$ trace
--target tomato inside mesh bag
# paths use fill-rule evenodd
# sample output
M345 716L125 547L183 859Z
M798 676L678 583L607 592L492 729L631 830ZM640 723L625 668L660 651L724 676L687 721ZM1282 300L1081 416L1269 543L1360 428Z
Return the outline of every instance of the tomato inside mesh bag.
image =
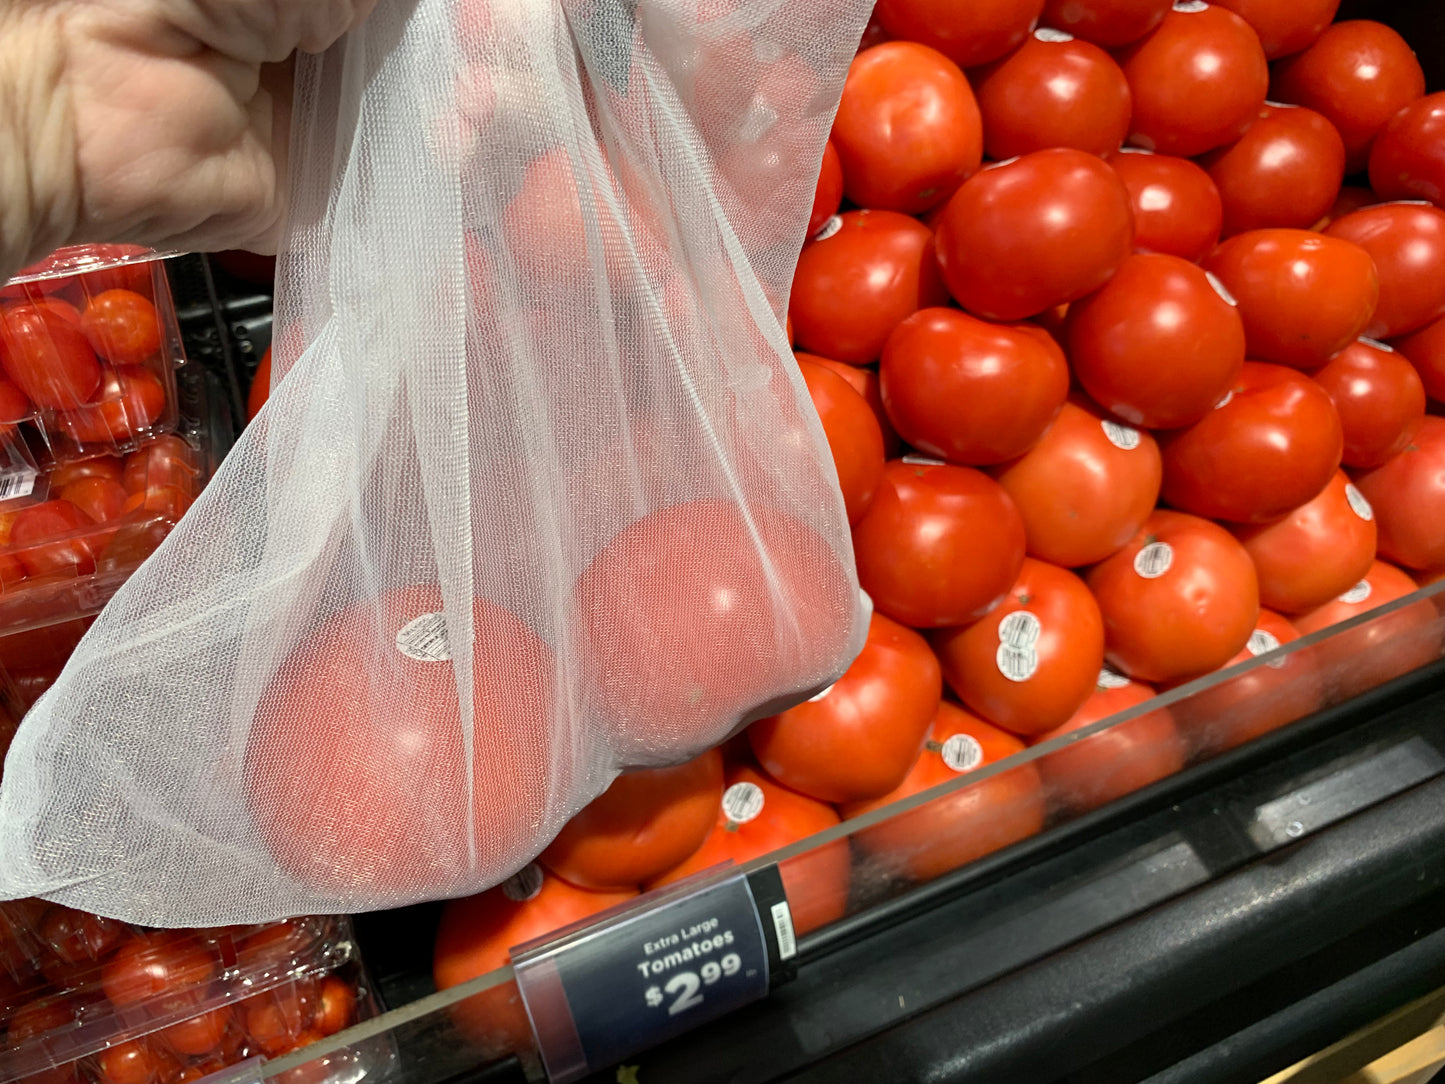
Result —
M780 326L828 127L869 5L863 0L422 0L382 6L362 28L297 68L288 236L280 259L273 395L183 521L101 614L55 685L19 727L0 788L0 897L39 895L90 911L152 925L210 925L382 907L478 891L515 872L624 767L679 762L835 679L860 648L867 624L831 458Z

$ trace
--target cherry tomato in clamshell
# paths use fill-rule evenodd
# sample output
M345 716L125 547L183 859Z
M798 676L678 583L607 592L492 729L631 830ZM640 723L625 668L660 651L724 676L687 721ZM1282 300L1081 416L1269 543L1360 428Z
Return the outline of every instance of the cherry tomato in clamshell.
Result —
M1392 28L1370 20L1349 20L1329 26L1308 48L1277 63L1272 73L1270 98L1309 107L1325 116L1340 133L1346 148L1346 173L1353 174L1365 169L1375 135L1397 111L1426 92L1422 68L1406 41Z
M95 570L95 549L92 539L80 532L94 524L87 515L67 500L55 499L22 508L16 515L11 528L9 544L27 573L33 577L64 573L76 576L88 575Z
M973 73L983 125L985 152L996 161L1052 147L1071 147L1101 156L1117 150L1128 132L1131 106L1129 87L1120 66L1102 48L1053 29L1036 29L1020 47L1005 57Z
M318 1005L313 1025L322 1036L331 1035L346 1028L353 1020L357 998L355 986L341 977L333 975L322 980L318 995Z
M963 5L950 0L879 0L874 13L890 37L925 44L942 52L964 69L994 60L1015 48L1024 40L1044 6L1044 0L975 0Z
M159 486L129 494L122 506L121 515L139 519L153 519L158 516L172 523L177 522L192 503L190 494L174 486Z
M1047 335L985 322L954 309L928 308L906 318L889 336L880 364L881 395L889 417L904 440L917 449L963 465L997 464L1019 456L1035 444L1056 416L1069 391L1068 366L1062 351Z
M1172 0L1046 0L1041 17L1042 25L1064 31L1086 41L1109 49L1129 44L1142 38L1157 27L1171 7Z
M1269 73L1266 59L1254 29L1231 11L1196 0L1175 3L1156 30L1118 55L1129 85L1133 106L1129 142L1147 149L1185 157L1198 155L1239 138L1256 116L1267 95Z
M186 440L172 434L164 434L153 439L126 457L120 479L124 487L131 493L158 486L172 486L191 492L197 473L194 463L195 453Z
M1186 748L1169 709L1160 708L1111 725L1062 748L1044 754L1036 762L1050 803L1076 814L1092 810L1174 774L1183 768ZM1032 744L1042 744L1134 708L1154 698L1154 689L1106 670L1097 675L1095 690L1070 720L1058 728L1038 736Z
M1248 555L1240 543L1216 523L1183 513L1161 510L1154 513L1128 545L1093 568L1085 579L1099 604L1105 625L1108 662L1141 681L1170 682L1193 677L1222 666L1244 646L1259 614L1258 579Z
M245 1029L268 1056L277 1057L297 1047L299 1036L309 1029L317 1009L318 989L314 980L298 978L272 990L248 998L239 1005Z
M1396 199L1425 198L1438 206L1445 203L1445 91L1410 102L1390 118L1376 136L1370 152L1369 171L1371 186L1380 197L1387 200Z
M1132 219L1128 192L1114 171L1097 157L1068 147L1031 153L984 169L964 183L940 215L936 240L939 266L949 290L963 308L985 319L1011 321L1032 316L1059 304L1075 300L1102 286L1125 260L1132 245Z
M160 1041L176 1053L188 1057L204 1056L220 1048L228 1033L234 1014L231 1006L221 1006L165 1028L158 1033Z
M1268 59L1273 60L1301 51L1313 44L1331 23L1340 4L1340 0L1210 0L1210 2L1230 9L1250 24L1257 34Z
M978 104L963 72L949 58L927 46L908 41L890 41L859 54L850 65L830 137L841 163L844 189L848 199L859 206L917 214L943 203L981 164L983 137Z
M114 289L124 289L149 297L153 295L153 273L157 266L156 261L141 259L151 252L143 246L133 244L105 243L87 245L88 255L99 264L111 264L86 271L75 280L86 294L93 296Z
M869 405L847 380L831 370L800 357L798 361L810 396L818 413L836 470L849 523L856 523L866 511L873 498L881 478L884 464L884 451L882 431Z
M880 611L908 625L924 628L964 624L983 616L1004 598L1023 564L1025 541L1022 521L1006 491L989 477L971 468L905 459L889 462L873 505L854 530L854 546L860 583Z
M101 369L94 351L80 330L63 318L34 305L18 305L0 309L0 365L8 377L36 406L55 409L72 408L88 402L101 384Z
M1362 333L1372 338L1388 338L1409 333L1445 314L1445 212L1433 206L1406 202L1393 202L1367 207L1337 219L1327 227L1324 236L1354 242L1371 256L1379 277L1379 299L1373 317Z
M938 707L942 686L939 663L922 635L875 612L862 652L839 680L804 703L750 725L746 732L756 761L772 776L790 789L832 803L873 799L899 786L918 755Z
M1378 549L1381 557L1413 569L1432 570L1445 569L1445 486L1445 418L1432 415L1423 418L1405 448L1379 466L1357 476L1357 485L1375 511L1379 527Z
M104 478L116 481L121 481L123 464L121 459L112 455L102 455L80 460L73 460L59 464L51 472L49 477L52 490L63 488L73 482L86 478Z
M1237 378L1245 356L1245 336L1238 311L1200 268L1178 257L1151 253L1130 254L1110 281L1096 292L1071 305L1066 324L1067 347L1075 378L1100 406L1132 424L1154 428L1169 428L1193 424L1217 404Z
M26 420L34 414L34 409L25 393L15 384L8 380L0 379L0 423L11 424Z
M35 306L61 318L84 331L82 324L82 314L76 306L59 297L42 297L32 302Z
M1314 381L1288 367L1247 361L1227 398L1196 424L1161 437L1163 468L1162 500L1176 508L1213 519L1251 523L1270 521L1316 497L1341 466L1343 431L1339 416L1328 393Z
M1268 608L1291 614L1304 612L1325 604L1365 576L1376 556L1377 526L1371 505L1343 472L1338 472L1319 495L1272 523L1231 527L1249 555L1258 574L1261 602Z
M829 225L803 247L795 272L789 312L793 320L797 343L805 350L852 364L866 364L876 360L894 326L919 308L945 304L948 296L940 277L932 232L920 222L898 212L861 210L838 215L836 229Z
M56 420L58 426L80 444L126 441L153 425L165 411L166 403L165 387L160 378L148 366L126 365L113 370L107 370L96 402L59 413Z
M800 362L806 360L830 369L844 379L864 398L879 424L886 458L895 458L901 453L901 441L887 414L882 401L879 375L875 369L851 365L821 356L799 352L795 355Z
M5 1036L9 1050L24 1049L30 1039L42 1042L47 1034L75 1023L80 1006L76 1001L64 996L55 996L30 1001L16 1008L10 1018ZM25 1084L77 1084L82 1079L75 1061L31 1074L21 1078Z
M38 933L45 946L63 963L69 965L93 964L103 960L125 935L126 927L117 921L52 903L41 917Z
M1338 133L1323 115L1300 106L1266 104L1238 140L1209 154L1202 161L1221 192L1224 237L1250 230L1271 227L1309 228L1331 209L1338 195L1344 175L1345 148Z
M123 514L127 500L131 496L116 479L102 476L89 476L76 479L59 488L59 498L72 503L96 523L101 523L117 518Z
M807 230L809 236L815 234L824 223L838 211L843 195L843 177L841 163L835 146L830 138L825 145ZM269 346L260 363L266 370L269 382ZM257 369L257 379L261 373L261 368ZM254 411L249 416L254 417Z
M129 290L108 290L92 297L81 317L81 330L96 353L116 365L140 365L159 352L161 344L161 332L155 306L141 295Z
M96 1056L96 1066L101 1080L106 1084L157 1084L174 1071L173 1063L160 1048L151 1044L147 1037L121 1042L104 1050Z
M1042 831L1046 810L1042 785L1035 765L1026 763L935 797L915 809L889 817L852 835L855 844L866 857L867 867L922 883ZM949 702L940 702L923 750L899 786L880 798L842 805L840 812L845 819L852 819L952 781L1025 750L1022 741Z
M1305 369L1315 369L1366 331L1382 295L1382 280L1369 253L1351 242L1296 229L1271 229L1244 232L1224 241L1202 265L1220 281L1237 303L1249 358Z
M1445 315L1409 334L1394 340L1391 345L1414 366L1423 384L1427 396L1439 402L1445 402Z
M1109 162L1129 192L1134 224L1133 251L1170 254L1196 263L1213 250L1220 238L1223 216L1221 197L1213 179L1197 164L1185 158L1133 149L1115 155Z
M101 970L101 987L107 998L118 1008L147 1004L159 1004L168 1008L200 1005L209 983L216 974L215 963L195 934L182 931L138 931L121 943Z
M1349 467L1366 468L1378 466L1407 447L1426 411L1426 394L1420 375L1406 358L1382 342L1360 339L1344 348L1312 376L1332 398L1341 419L1344 435L1343 462Z

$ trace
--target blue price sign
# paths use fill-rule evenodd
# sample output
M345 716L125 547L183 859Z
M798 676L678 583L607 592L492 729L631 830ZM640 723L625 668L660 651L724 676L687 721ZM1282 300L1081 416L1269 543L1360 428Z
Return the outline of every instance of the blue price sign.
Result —
M515 974L550 1078L561 1084L612 1064L767 995L776 966L795 952L790 916L775 870L763 871L772 881L726 869L681 882L661 898L644 900L598 924L539 947L514 951Z

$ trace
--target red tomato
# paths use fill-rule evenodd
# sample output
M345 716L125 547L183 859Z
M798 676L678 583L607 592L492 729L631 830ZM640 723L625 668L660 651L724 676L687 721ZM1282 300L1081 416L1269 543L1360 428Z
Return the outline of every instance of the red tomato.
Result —
M1379 276L1379 300L1372 320L1362 331L1371 338L1386 338L1411 333L1445 313L1445 212L1431 206L1396 202L1367 207L1337 219L1326 228L1326 236L1352 241L1370 254Z
M889 461L874 505L854 530L854 546L860 582L880 611L914 627L937 627L967 623L984 615L1003 599L1022 566L1025 544L1022 520L1005 490L985 475L970 468L903 460Z
M27 419L33 415L34 409L24 392L11 381L0 379L0 423L16 423Z
M1104 628L1098 604L1078 576L1048 563L1026 558L1019 576L1003 603L973 625L939 630L931 638L950 688L973 710L999 726L1026 736L1049 730L1066 722L1091 694L1104 657Z
M81 319L80 328L94 351L116 365L140 365L159 352L161 345L161 333L155 306L139 293L116 288L91 297Z
M1084 813L1154 783L1183 769L1185 746L1168 709L1159 708L1121 723L1116 723L1064 747L1052 751L1036 761L1050 801L1074 813ZM1148 702L1155 694L1152 688L1105 670L1098 675L1096 690L1067 723L1033 740L1036 746Z
M961 67L968 68L997 59L1022 43L1043 8L1044 0L972 0L964 5L951 0L879 0L874 13L890 37L924 43L944 53Z
M1072 33L1077 37L1105 48L1112 48L1136 41L1155 29L1171 7L1171 0L1046 0L1041 20L1044 25Z
M931 47L907 41L891 41L858 54L850 66L831 134L840 160L847 198L860 206L916 214L942 203L979 167L982 155L982 132L978 105L968 82L956 64Z
M162 1005L168 1008L201 1005L208 984L216 974L215 963L199 939L189 931L137 931L121 944L100 971L100 984L105 995L118 1009L139 1005Z
M1445 203L1445 93L1436 93L1407 104L1389 120L1376 136L1370 152L1369 171L1371 186L1383 199L1424 198L1438 205Z
M1348 698L1425 665L1441 655L1441 631L1437 609L1427 597L1342 632L1335 632L1313 647L1316 660L1337 698ZM1293 620L1293 624L1304 636L1346 621L1415 592L1416 582L1396 567L1376 560L1363 580L1332 601Z
M977 315L994 320L1016 320L1035 315L1055 305L1081 297L1105 283L1130 252L1132 232L1128 193L1116 174L1098 158L1078 150L1061 148L1035 152L985 169L966 181L943 210L937 232L938 261L949 290L962 306Z
M1307 49L1280 62L1274 68L1270 94L1273 99L1304 105L1324 115L1337 129L1346 147L1346 172L1352 174L1365 169L1371 144L1379 130L1399 109L1425 94L1424 74L1412 50L1398 33L1384 24L1366 20L1354 20L1332 24Z
M1410 334L1395 340L1392 345L1411 362L1420 377L1427 395L1434 400L1445 402L1445 317L1441 317Z
M1233 11L1251 25L1258 35L1266 55L1271 61L1298 52L1313 44L1331 23L1340 4L1340 0L1209 0Z
M156 1084L175 1070L168 1058L145 1039L134 1039L121 1042L107 1048L96 1055L96 1064L101 1080L107 1084Z
M1179 729L1197 755L1211 756L1235 747L1310 714L1324 706L1323 681L1312 652L1308 649L1268 661L1242 674L1228 676L1174 704L1171 709ZM1245 647L1211 678L1298 639L1300 635L1285 617L1264 608Z
M675 767L635 770L619 776L606 791L576 814L538 858L548 870L576 885L593 890L618 890L637 887L687 859L702 843L714 825L717 806L723 792L723 759L714 749Z
M9 543L28 575L39 576L64 573L74 576L90 575L95 569L95 548L92 540L85 528L93 526L92 521L79 509L67 500L55 499L21 509L16 515L10 532Z
M15 1010L6 1033L7 1044L10 1049L23 1048L28 1045L27 1040L34 1040L43 1044L48 1033L74 1024L80 1006L61 996L26 1002ZM77 1071L78 1063L72 1062L34 1073L22 1078L25 1084L77 1084L82 1078Z
M1104 620L1108 661L1140 680L1169 683L1219 668L1243 648L1259 614L1258 579L1246 551L1225 529L1192 515L1162 510L1156 512L1127 546L1092 569L1085 579L1099 603Z
M1217 404L1238 376L1245 357L1245 338L1239 315L1198 267L1176 256L1141 253L1128 256L1112 279L1097 292L1070 306L1066 327L1068 352L1076 379L1103 408L1136 425L1167 428L1192 424ZM1160 364L1161 358L1173 359L1169 365Z
M1358 246L1303 230L1270 229L1245 232L1229 239L1204 261L1204 267L1217 277L1238 303L1250 358L1308 369L1321 365L1365 331L1382 293L1381 280L1368 253Z
M821 356L799 352L795 355L799 361L808 361L829 369L845 379L864 399L869 406L880 426L885 454L889 458L896 458L901 452L901 441L888 416L882 402L880 379L876 370L852 365Z
M1131 150L1113 157L1110 163L1128 191L1134 219L1133 251L1166 254L1197 262L1213 250L1220 237L1223 215L1221 196L1213 180L1199 165L1187 159L1140 150Z
M849 523L856 523L867 510L881 480L884 463L884 451L882 431L872 410L860 394L841 376L829 369L800 357L798 363L824 431L838 477Z
M101 384L101 369L93 350L80 330L63 318L34 305L17 305L0 310L0 365L8 377L35 405L43 408L66 409L88 402Z
M1344 436L1339 416L1327 392L1309 378L1287 367L1246 361L1230 396L1195 425L1162 437L1163 478L1162 497L1169 505L1202 516L1235 522L1258 523L1274 519L1316 497L1340 467Z
M41 297L33 300L33 304L40 308L60 317L83 331L81 312L73 304L59 297Z
M1011 497L1024 522L1029 555L1054 564L1075 567L1096 563L1126 545L1153 511L1160 489L1162 469L1157 444L1151 435L1108 418L1087 401L1066 402L1052 426L1029 453L996 471L996 478Z
M474 599L472 613L472 715L486 751L464 761L461 711L439 589L419 586L395 590L336 613L313 630L278 668L255 714L244 771L248 808L273 856L287 872L317 891L359 893L383 906L402 895L457 890L475 873L468 855L472 839L483 840L489 869L515 864L537 842L553 780L550 754L536 738L556 725L551 680L557 669L550 648L514 615L482 599Z
M1432 570L1445 569L1445 419L1433 415L1423 418L1416 433L1403 450L1378 467L1358 476L1357 485L1375 511L1379 527L1379 554L1393 562L1417 569Z
M1269 71L1257 34L1245 21L1223 7L1176 3L1151 35L1119 54L1133 100L1130 142L1145 148L1184 157L1195 156L1239 138L1254 119L1266 97Z
M1027 763L964 786L956 787L921 806L889 817L852 835L869 866L884 873L922 882L932 879L1043 830L1046 809L1041 782L1035 765ZM940 703L923 751L898 787L877 799L845 805L839 810L847 820L956 780L959 776L1023 751L1023 742L946 701Z
M278 1057L301 1046L317 1009L317 987L312 979L295 979L287 984L247 999L240 1006L246 1030L268 1057Z
M827 226L801 250L789 305L797 342L808 351L853 364L866 364L877 359L892 327L919 308L947 303L947 295L939 275L932 232L919 222L897 212L861 210L840 214L836 231Z
M983 118L984 147L989 158L1000 160L1053 147L1071 147L1101 156L1117 150L1128 132L1131 108L1130 91L1123 73L1112 57L1097 46L1051 29L1038 29L1014 52L975 73L979 109Z
M124 442L153 425L166 409L166 391L161 379L147 367L130 365L107 371L96 402L60 413L57 417L58 426L78 443L111 442Z
M874 799L898 786L915 760L937 710L943 684L938 661L921 635L875 612L863 650L840 680L810 699L782 713L753 723L746 732L758 763L785 786L823 801L838 802Z
M841 820L831 806L787 789L753 767L738 765L727 770L727 783L715 826L699 852L648 887L670 883L730 859L740 864L836 826ZM844 839L811 849L780 863L780 872L796 933L804 934L838 920L846 913L850 866L849 852Z
M1376 555L1377 526L1371 505L1342 472L1338 472L1318 496L1273 523L1231 528L1249 554L1258 574L1261 602L1269 608L1291 614L1307 611L1328 602L1364 577Z
M870 13L870 18L861 36L856 52L860 52L889 40L889 35L878 20L877 11Z
M142 259L152 252L143 246L132 244L87 244L88 253L98 260L113 265L87 271L77 279L86 293L92 295L113 289L126 289L150 297L153 293L153 271L159 271L159 266L155 261ZM125 259L132 262L115 263Z
M122 515L137 514L133 518L146 520L155 518L157 514L173 522L178 521L191 504L191 498L185 491L173 486L158 486L128 495L122 507Z
M52 903L44 912L39 925L38 933L45 946L64 964L73 966L100 962L119 943L126 933L126 927L117 921Z
M353 1022L356 999L356 992L352 984L337 976L329 976L322 981L318 996L318 1008L313 1022L317 1031L326 1036L339 1032Z
M920 450L965 465L995 464L1017 457L1034 445L1056 416L1068 393L1069 373L1063 353L1049 336L988 323L951 308L922 309L898 325L888 339L880 364L881 397L889 416L904 440Z
M1343 462L1350 467L1366 468L1378 466L1407 446L1425 412L1426 397L1421 378L1409 361L1390 347L1372 340L1362 339L1350 344L1313 376L1330 396L1341 418L1344 435Z
M167 434L157 436L126 457L120 479L127 491L132 493L162 486L170 486L190 492L198 472L194 464L195 453L182 437Z
M159 1033L160 1040L173 1051L184 1056L203 1056L219 1048L226 1036L234 1014L231 1006L223 1006L163 1029Z
M63 463L56 466L49 475L51 490L61 489L75 481L86 478L104 478L120 482L122 475L122 462L118 457L110 455L102 455L82 460L77 460Z
M1344 176L1344 147L1341 138L1327 119L1314 111L1297 106L1266 104L1238 141L1208 154L1203 162L1218 187L1223 203L1223 235L1270 227L1310 227L1333 207Z
M250 384L247 401L247 421L253 420L269 397L271 380L271 348L269 345L263 354Z
M839 554L806 524L760 504L743 511L729 502L701 500L666 507L630 525L593 560L576 587L579 664L608 726L614 749L628 750L628 758L661 757L668 759L718 743L744 716L779 698L817 687L835 675L853 638L854 590Z
M112 478L92 476L80 478L67 484L59 489L60 499L70 502L96 523L102 523L120 516L130 495L119 482Z

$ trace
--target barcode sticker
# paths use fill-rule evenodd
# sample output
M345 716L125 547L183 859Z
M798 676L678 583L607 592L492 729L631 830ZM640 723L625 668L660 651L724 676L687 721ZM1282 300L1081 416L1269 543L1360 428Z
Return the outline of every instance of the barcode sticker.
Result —
M785 900L772 904L770 911L779 949L779 959L786 960L792 958L796 953L796 939L789 906Z
M0 502L6 501L28 496L33 492L37 476L36 472L29 471L0 474Z

